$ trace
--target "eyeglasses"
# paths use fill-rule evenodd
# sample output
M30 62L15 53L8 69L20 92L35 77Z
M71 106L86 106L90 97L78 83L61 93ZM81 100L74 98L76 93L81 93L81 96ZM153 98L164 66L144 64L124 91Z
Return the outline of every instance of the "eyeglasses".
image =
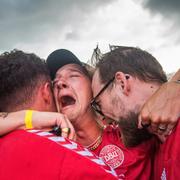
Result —
M114 81L115 77L114 77L108 81L105 85L93 99L92 99L91 103L90 103L92 108L101 115L104 116L105 116L101 110L100 106L96 101L97 99L100 95L101 94L105 91L105 88L106 90L108 86Z

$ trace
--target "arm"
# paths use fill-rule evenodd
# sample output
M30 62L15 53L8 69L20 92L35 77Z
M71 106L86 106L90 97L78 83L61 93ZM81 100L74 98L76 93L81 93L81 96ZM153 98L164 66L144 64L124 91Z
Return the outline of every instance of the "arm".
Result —
M0 115L0 136L1 136L12 131L16 129L22 129L24 125L24 124L23 120L25 115L25 111L20 111L15 113L11 113L1 112Z
M179 69L169 82L166 83L162 85L144 105L139 116L139 126L141 129L142 125L151 124L149 128L153 133L163 134L166 135L170 134L170 133L176 124L179 116L180 116L180 84L175 81L180 80L180 69ZM159 129L159 127L163 127L164 129L163 131Z
M72 125L65 115L59 113L51 112L45 112L33 111L32 120L32 124L34 129L44 129L51 128L54 126L59 126L62 128L70 128L70 132L69 134L65 133L62 132L62 136L65 137L72 139L74 138L75 133L74 129ZM9 113L0 113L0 136L1 136L10 132L17 129L26 129L25 126L25 122L24 120L26 111L24 110L22 111L15 112Z

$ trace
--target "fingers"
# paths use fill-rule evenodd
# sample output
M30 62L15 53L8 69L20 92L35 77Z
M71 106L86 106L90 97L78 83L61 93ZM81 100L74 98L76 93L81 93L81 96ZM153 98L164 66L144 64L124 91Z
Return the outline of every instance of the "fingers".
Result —
M140 129L144 128L148 128L151 124L150 121L142 121L140 117L139 116L138 128Z
M148 125L148 121L149 123L150 121L146 120L149 118L146 118L145 124L140 118L141 127L146 128L147 128L149 132L155 134L159 138L161 142L165 142L165 141L170 134L171 134L173 130L176 125L176 123L172 121L173 122L168 124L168 120L164 119L162 121L158 118L154 118L153 121L152 120L150 125L150 122Z
M170 135L175 127L176 126L175 122L174 124L169 124L167 127L167 131L166 129L165 135Z
M70 130L68 136L69 139L74 140L75 140L75 131L73 126L67 117L65 116L67 124Z
M138 120L138 128L140 128L140 129L149 127L151 123L150 116L150 114L148 110L147 109L143 109L139 115Z
M159 125L157 129L157 133L160 135L164 134L165 133L167 129L167 125L165 124L159 124Z
M66 128L61 128L61 135L64 137L68 138L68 137L70 133L70 128L68 127L64 127Z
M72 140L74 140L75 136L75 131L73 127L68 118L64 115L60 115L60 116L57 120L57 125L61 127L61 132L62 130L61 134L63 137L68 138Z
M60 113L50 112L41 112L35 111L33 115L33 124L34 128L41 129L45 129L49 128L52 129L52 127L56 127L54 129L49 132L51 132L56 135L61 135L66 138L73 139L75 138L75 131L72 125L66 116ZM62 132L62 128L68 128L71 129L67 132ZM59 127L61 128L58 128Z
M170 135L175 127L176 125L176 123L171 123L173 124L168 124L166 129L163 134L166 136Z
M161 112L159 116L158 113L154 114L155 113L150 113L149 109L146 108L149 106L147 106L142 109L141 113L138 118L138 128L147 128L150 133L156 134L161 141L164 141L167 137L167 136L171 134L172 131L176 124L176 118L172 119L172 116L170 119L169 115Z

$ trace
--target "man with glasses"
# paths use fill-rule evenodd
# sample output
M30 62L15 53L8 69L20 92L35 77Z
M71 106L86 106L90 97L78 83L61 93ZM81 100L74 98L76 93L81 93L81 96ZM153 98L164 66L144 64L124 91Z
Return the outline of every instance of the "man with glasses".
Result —
M166 76L161 66L155 58L150 54L138 48L130 47L120 47L108 53L101 59L97 65L97 68L93 77L92 86L94 97L93 101L91 103L93 108L102 115L108 118L114 119L117 123L120 129L121 139L126 146L132 150L132 147L138 151L139 148L139 155L143 154L141 157L146 154L147 146L152 146L152 154L147 154L147 156L153 155L153 148L155 144L154 140L148 132L145 125L143 129L138 129L138 115L140 112L143 105L148 99L161 85L167 81ZM179 128L179 124L176 130L168 137L166 142L157 149L154 167L154 178L158 179L162 178L166 179L174 179L178 178L179 157L180 147L179 141L180 137L177 132ZM165 129L161 125L158 129L159 134L162 134ZM149 163L144 163L144 169L148 164ZM173 137L177 139L177 141L173 141ZM149 175L146 179L151 178ZM143 174L146 171L142 171ZM143 179L139 177L138 179Z

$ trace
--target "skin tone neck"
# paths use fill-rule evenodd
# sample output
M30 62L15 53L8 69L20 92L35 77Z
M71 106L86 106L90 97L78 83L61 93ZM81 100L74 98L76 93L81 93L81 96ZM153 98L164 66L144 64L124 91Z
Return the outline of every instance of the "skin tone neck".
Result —
M80 117L75 121L73 121L73 125L76 132L77 138L76 136L76 141L83 145L83 146L87 146L94 142L97 138L97 137L101 135L102 131L102 127L100 125L96 120L97 117L96 116L89 108L85 114L84 112L84 115Z

